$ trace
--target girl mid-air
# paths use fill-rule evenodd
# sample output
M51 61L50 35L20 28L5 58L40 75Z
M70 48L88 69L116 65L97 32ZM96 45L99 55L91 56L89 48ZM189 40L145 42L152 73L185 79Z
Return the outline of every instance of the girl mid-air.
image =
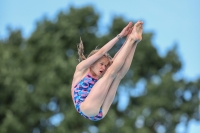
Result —
M129 69L132 61L135 50L137 45L142 39L142 32L143 22L139 21L133 26L131 22L121 31L122 32L106 44L99 50L94 50L89 54L87 59L83 54L83 45L81 40L78 48L79 58L80 63L76 67L73 79L72 84L71 92L73 101L76 109L82 116L91 120L96 121L103 119L107 113L113 101L119 84L121 80L125 75ZM121 49L116 53L113 59L109 56L108 52L120 38L125 37L123 36L127 36L127 38Z

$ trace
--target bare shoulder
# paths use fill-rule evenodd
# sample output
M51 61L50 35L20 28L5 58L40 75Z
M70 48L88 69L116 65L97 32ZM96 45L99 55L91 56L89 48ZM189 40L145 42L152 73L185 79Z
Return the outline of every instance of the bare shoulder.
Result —
M87 73L88 69L84 70L76 69L73 76L72 86L76 85L83 77L86 73Z

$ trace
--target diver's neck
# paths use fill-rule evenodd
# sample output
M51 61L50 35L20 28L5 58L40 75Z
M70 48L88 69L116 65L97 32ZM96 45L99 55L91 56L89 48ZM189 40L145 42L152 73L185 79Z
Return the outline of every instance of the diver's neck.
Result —
M93 77L97 79L99 78L94 72L91 68L89 68L89 72L91 75Z

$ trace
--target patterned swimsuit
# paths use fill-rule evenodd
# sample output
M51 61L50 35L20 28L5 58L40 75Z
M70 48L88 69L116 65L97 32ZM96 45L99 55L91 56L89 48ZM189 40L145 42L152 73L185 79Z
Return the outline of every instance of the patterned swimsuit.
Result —
M95 115L97 116L89 117L84 114L83 113L80 109L80 106L82 102L83 102L90 92L92 88L94 85L98 80L94 78L88 74L74 87L74 99L76 110L84 117L90 120L95 121L101 120L103 118L102 109L100 109L99 114Z

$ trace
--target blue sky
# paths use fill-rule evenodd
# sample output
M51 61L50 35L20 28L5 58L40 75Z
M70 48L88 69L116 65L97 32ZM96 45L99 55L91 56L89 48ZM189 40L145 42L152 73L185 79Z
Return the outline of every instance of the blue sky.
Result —
M36 21L40 20L45 16L51 19L55 18L59 11L67 11L69 6L81 7L83 6L92 5L95 9L98 14L99 12L101 16L99 24L100 28L99 33L106 33L108 28L111 23L112 18L116 16L121 16L128 20L135 21L140 20L144 21L144 32L154 32L153 43L156 47L160 55L165 55L168 49L170 49L174 44L178 44L178 53L183 63L183 68L180 72L178 76L183 77L188 80L195 80L200 77L200 38L199 40L200 34L200 0L131 0L115 1L101 0L97 1L91 0L36 0L32 1L24 0L0 0L0 38L5 38L8 33L6 29L9 26L14 29L20 28L23 32L23 37L28 37L34 29ZM189 129L189 133L197 133L192 130L200 130L200 124L193 121Z
M166 51L172 47L174 43L178 44L178 52L183 63L183 68L179 74L179 77L183 77L189 80L194 80L200 77L200 62L198 58L200 57L200 41L199 37L200 33L200 15L199 17L200 10L199 6L200 2L199 0L144 0L126 0L115 2L104 0L95 1L91 0L43 0L41 1L37 0L31 1L23 0L19 0L12 2L15 0L0 0L0 38L4 38L7 34L6 27L9 26L13 28L20 28L23 30L23 34L26 38L33 31L35 26L35 22L41 20L44 15L50 18L54 18L58 12L62 10L66 11L68 7L72 5L76 7L80 7L88 5L94 6L96 11L101 14L101 18L99 24L101 28L100 28L99 32L104 33L107 31L108 27L111 23L112 18L115 16L121 16L128 20L136 21L139 20L143 20L145 24L144 25L144 32L155 32L154 37L152 41L158 50L161 55L165 55Z

